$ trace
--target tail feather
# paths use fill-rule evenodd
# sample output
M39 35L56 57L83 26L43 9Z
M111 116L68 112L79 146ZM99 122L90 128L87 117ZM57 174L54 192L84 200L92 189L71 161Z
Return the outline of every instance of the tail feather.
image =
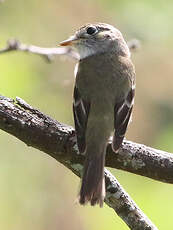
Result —
M101 154L91 155L89 157L87 153L86 155L86 159L84 165L84 170L82 179L82 183L81 187L79 200L80 204L85 204L89 201L92 206L98 204L99 204L101 208L103 205L105 194L105 187L104 174L104 170L105 154Z

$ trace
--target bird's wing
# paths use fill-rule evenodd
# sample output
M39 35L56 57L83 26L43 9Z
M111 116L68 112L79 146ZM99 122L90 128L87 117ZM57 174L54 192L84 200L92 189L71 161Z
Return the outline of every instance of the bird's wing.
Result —
M87 124L89 111L90 109L90 103L85 100L82 98L78 89L77 86L75 86L74 91L74 96L73 94L74 99L73 104L73 111L74 117L75 127L77 138L78 147L81 154L82 153L85 151L86 144L85 140L85 136Z
M126 98L122 101L116 104L114 108L114 127L115 129L113 138L112 147L115 152L118 150L121 145L125 135L129 121L130 119L134 101L135 88L131 88Z

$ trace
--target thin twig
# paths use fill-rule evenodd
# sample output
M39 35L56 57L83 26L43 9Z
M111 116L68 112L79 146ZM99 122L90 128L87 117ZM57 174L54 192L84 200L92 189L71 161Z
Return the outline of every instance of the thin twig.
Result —
M132 52L135 51L137 51L140 47L141 46L140 41L136 39L133 39L129 41L128 40L127 44L129 48Z
M9 39L5 48L0 49L0 54L1 54L13 51L20 51L27 52L35 54L42 56L48 60L48 61L52 61L54 57L54 56L59 55L67 55L75 59L78 59L78 56L76 52L69 47L65 47L49 48L45 48L37 46L32 45L28 45L20 42L19 40L15 39Z
M45 58L49 61L52 61L55 56L58 55L66 55L78 60L79 58L79 56L72 48L68 47L47 48L45 48L33 45L28 45L20 42L19 40L15 39L9 39L5 48L0 49L0 54L1 54L13 51L21 51L39 55ZM139 41L134 39L134 40L129 41L128 44L130 50L133 51L139 48Z

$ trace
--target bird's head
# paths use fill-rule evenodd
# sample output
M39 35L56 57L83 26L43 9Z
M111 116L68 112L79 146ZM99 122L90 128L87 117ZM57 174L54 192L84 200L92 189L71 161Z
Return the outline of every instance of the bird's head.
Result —
M68 39L60 43L61 46L70 46L76 50L80 57L80 59L82 59L92 55L108 52L114 52L118 54L116 55L128 56L131 54L130 53L127 45L123 38L123 37L120 31L114 27L108 24L102 23L95 23L93 24L88 24L83 26L78 30L77 30L75 34Z

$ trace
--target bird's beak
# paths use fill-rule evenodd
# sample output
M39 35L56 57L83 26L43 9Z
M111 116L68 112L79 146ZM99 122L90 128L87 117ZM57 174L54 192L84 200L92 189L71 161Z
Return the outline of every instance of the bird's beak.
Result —
M74 44L74 42L75 44L78 39L76 36L71 36L70 38L59 43L60 46L73 46Z

